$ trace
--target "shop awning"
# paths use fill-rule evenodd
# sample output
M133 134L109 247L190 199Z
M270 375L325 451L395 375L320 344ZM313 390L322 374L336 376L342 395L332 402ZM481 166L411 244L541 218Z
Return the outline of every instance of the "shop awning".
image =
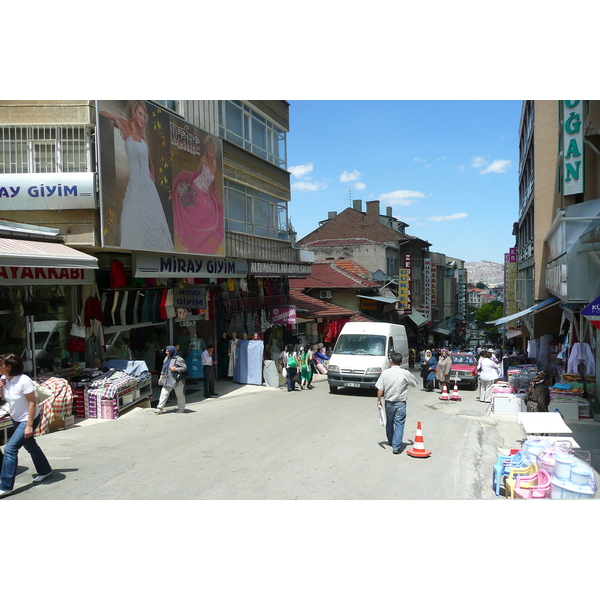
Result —
M0 262L2 266L13 267L20 267L68 269L98 269L98 264L97 258L60 243L14 239L10 238L0 238Z
M522 317L528 314L534 313L547 308L556 304L561 301L557 298L551 295L551 297L527 309L489 323L487 324L492 324L498 326Z
M521 330L509 330L506 334L506 338L508 339L512 339L512 338L521 336L522 333Z
M442 327L436 326L438 327L433 327L433 331L437 333L439 333L443 335L448 336L451 334L451 331Z
M357 297L386 303L393 304L397 302L398 302L398 298L394 297L382 296L373 296L361 295L357 295Z
M427 318L422 315L421 313L414 309L413 308L412 312L407 315L413 322L418 328L427 322Z

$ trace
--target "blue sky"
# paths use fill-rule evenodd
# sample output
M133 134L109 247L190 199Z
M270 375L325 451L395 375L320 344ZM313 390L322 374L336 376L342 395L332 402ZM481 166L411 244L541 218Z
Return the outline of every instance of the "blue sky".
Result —
M364 201L379 200L381 214L391 205L393 216L409 224L406 232L432 243L431 250L470 262L484 260L502 263L506 251L515 243L511 225L518 219L518 131L522 101L394 100L290 100L290 131L287 138L288 169L292 174L292 201L289 206L289 215L300 239L318 227L318 222L327 218L329 210L340 212L351 205L350 197Z

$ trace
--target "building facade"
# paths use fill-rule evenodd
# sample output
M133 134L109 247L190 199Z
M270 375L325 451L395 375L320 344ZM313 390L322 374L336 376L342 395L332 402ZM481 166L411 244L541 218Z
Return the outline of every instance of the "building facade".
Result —
M1 313L4 346L34 358L34 370L48 367L47 358L64 362L75 359L91 365L112 357L145 360L154 371L157 351L171 343L197 355L209 343L215 344L222 331L251 334L257 330L270 347L270 336L282 347L292 321L274 323L272 309L289 306L289 277L310 274L311 254L294 249L287 209L291 199L286 142L289 125L289 104L284 101L72 101L0 101L0 218L5 224L1 234L7 247L29 239L69 247L95 259L96 269L84 268L80 279L48 280L48 269L56 268L51 257L33 260L36 246L29 246L22 260L9 248L3 247L3 257L10 256L14 270L3 273L2 286L13 305L22 297L64 297L53 357L36 356L34 333L54 320L51 313L27 318L31 336L10 338L10 320L16 318L11 310ZM87 297L96 297L102 304L105 342L96 352L75 354L69 350L69 328L84 311ZM141 312L143 302L150 302L153 308ZM40 269L36 280L31 274L34 266Z

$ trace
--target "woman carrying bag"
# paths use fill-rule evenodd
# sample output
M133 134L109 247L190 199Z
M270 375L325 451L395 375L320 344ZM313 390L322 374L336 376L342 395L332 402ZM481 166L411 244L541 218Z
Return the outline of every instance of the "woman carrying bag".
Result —
M167 346L166 351L166 356L164 360L160 377L157 384L162 387L158 405L155 412L161 415L172 390L174 390L176 395L178 408L176 412L181 413L185 412L184 378L187 373L187 366L183 358L178 355L177 349L173 346Z
M421 374L423 381L423 391L433 392L434 390L435 371L437 363L430 350L427 350L421 363Z

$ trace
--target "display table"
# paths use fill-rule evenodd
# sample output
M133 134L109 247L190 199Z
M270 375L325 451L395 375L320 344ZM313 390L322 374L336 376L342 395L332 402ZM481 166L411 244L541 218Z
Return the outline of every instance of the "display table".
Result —
M572 433L572 430L568 427L559 413L555 412L519 412L517 415L517 421L525 430L527 434L555 434Z

